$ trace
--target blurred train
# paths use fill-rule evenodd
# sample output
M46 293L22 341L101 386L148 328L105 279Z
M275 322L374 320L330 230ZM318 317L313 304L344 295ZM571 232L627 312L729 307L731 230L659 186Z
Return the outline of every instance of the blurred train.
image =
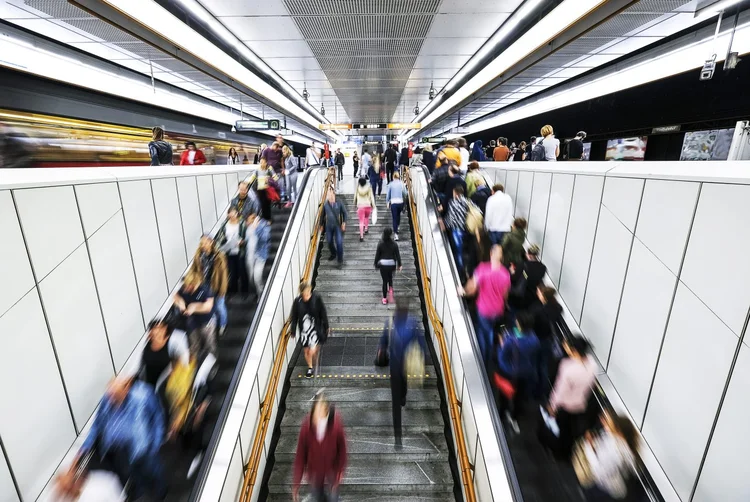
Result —
M150 165L148 146L151 136L151 128L140 128L0 109L0 168L19 168L28 167L49 168L74 166L79 167L90 167ZM173 145L173 164L179 165L180 156L185 148L185 142L192 141L206 156L207 164L226 164L230 148L235 148L242 164L252 164L258 151L259 145L195 137L167 132L165 139Z

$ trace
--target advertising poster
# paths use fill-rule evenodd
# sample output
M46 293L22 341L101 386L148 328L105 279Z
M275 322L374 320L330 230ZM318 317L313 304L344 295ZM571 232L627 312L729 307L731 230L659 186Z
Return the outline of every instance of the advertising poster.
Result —
M605 160L622 161L644 161L648 137L644 136L642 137L637 137L608 140Z
M681 151L680 160L691 161L714 160L727 160L729 153L734 133L734 129L722 129L720 130L710 130L686 132Z

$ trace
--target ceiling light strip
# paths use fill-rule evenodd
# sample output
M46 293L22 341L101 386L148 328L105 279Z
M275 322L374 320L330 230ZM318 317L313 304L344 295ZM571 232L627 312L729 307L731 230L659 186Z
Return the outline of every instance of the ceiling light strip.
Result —
M102 0L103 2L168 40L173 44L200 59L206 64L245 85L260 95L266 98L291 114L298 117L309 126L316 128L320 121L281 93L265 82L258 76L170 13L152 0Z

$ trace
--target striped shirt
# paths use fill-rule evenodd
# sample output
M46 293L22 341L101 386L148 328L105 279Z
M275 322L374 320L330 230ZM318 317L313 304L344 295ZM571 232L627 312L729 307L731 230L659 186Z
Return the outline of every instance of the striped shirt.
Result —
M468 211L468 207L469 201L465 196L461 196L450 201L447 214L447 226L454 230L466 230L466 218Z

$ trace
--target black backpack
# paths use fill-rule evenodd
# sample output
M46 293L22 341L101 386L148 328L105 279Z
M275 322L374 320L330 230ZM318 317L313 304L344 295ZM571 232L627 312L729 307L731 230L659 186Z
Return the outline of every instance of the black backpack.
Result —
M543 140L537 143L533 148L531 152L530 159L532 161L546 161L546 151L543 145Z

